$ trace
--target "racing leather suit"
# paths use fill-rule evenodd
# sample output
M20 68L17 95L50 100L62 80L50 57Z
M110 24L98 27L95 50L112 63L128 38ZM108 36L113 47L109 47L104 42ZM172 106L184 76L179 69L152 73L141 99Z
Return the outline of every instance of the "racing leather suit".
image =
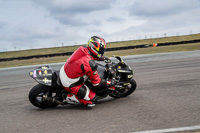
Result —
M76 50L63 66L60 71L60 76L61 82L65 89L67 91L76 95L76 97L79 101L79 102L84 104L85 105L89 103L90 104L91 104L96 101L96 94L85 85L84 82L87 78L89 78L94 87L101 88L103 88L107 85L106 80L100 78L98 73L97 70L97 66L94 60L97 60L89 54L89 50L85 47L81 46Z

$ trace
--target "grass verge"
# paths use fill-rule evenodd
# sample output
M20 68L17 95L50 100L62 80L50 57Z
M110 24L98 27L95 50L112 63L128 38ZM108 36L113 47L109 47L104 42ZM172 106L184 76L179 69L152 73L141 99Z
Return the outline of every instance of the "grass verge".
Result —
M151 39L137 40L123 41L119 42L115 42L107 43L107 48L118 47L126 46L130 46L146 44L160 43L169 42L175 42L191 40L200 39L200 34L194 34L192 35L179 36L171 37L157 38ZM39 55L50 54L57 53L72 52L77 49L80 45L78 46L69 46L53 48L38 49L30 50L17 51L7 52L0 52L0 58L4 58L21 57L26 56Z
M172 52L189 51L200 50L200 43L190 43L192 44L174 45L169 46L155 47L145 48L139 49L135 49L125 50L115 51L105 52L105 56L107 56L111 57L113 55L123 56L128 55L145 54L159 53ZM5 62L0 62L0 68L11 67L19 66L30 65L40 64L51 63L61 62L65 62L69 56L58 56L60 57L45 58L35 59L23 60L17 61L17 60Z

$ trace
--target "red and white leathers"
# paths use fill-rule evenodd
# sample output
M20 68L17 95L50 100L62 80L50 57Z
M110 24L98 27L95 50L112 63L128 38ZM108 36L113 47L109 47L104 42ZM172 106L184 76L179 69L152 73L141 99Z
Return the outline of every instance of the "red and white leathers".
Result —
M94 61L94 59L89 53L87 47L83 47L81 46L76 50L63 66L60 71L60 78L61 82L65 89L67 91L71 93L75 94L80 103L83 103L84 105L88 104L92 104L96 97L96 94L91 90L84 84L84 80L85 80L89 77L90 80L94 87L95 86L102 86L106 85L106 82L104 83L99 76L97 71L97 67Z

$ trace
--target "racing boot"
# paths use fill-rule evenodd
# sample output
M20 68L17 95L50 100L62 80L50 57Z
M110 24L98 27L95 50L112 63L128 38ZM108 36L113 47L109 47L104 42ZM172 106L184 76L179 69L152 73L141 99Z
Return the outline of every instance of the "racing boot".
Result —
M116 88L113 86L111 86L107 89L110 91L116 91Z
M89 102L87 105L87 107L90 107L91 108L95 106L95 104L93 103L90 104Z
M95 103L91 101L89 101L82 99L78 99L80 103L81 103L87 106L88 107L94 107L95 105Z

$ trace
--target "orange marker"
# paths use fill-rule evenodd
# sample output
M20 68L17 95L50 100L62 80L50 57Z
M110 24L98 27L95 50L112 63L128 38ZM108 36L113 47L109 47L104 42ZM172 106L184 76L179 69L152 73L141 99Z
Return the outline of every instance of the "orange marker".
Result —
M157 43L153 43L153 47L157 47Z

